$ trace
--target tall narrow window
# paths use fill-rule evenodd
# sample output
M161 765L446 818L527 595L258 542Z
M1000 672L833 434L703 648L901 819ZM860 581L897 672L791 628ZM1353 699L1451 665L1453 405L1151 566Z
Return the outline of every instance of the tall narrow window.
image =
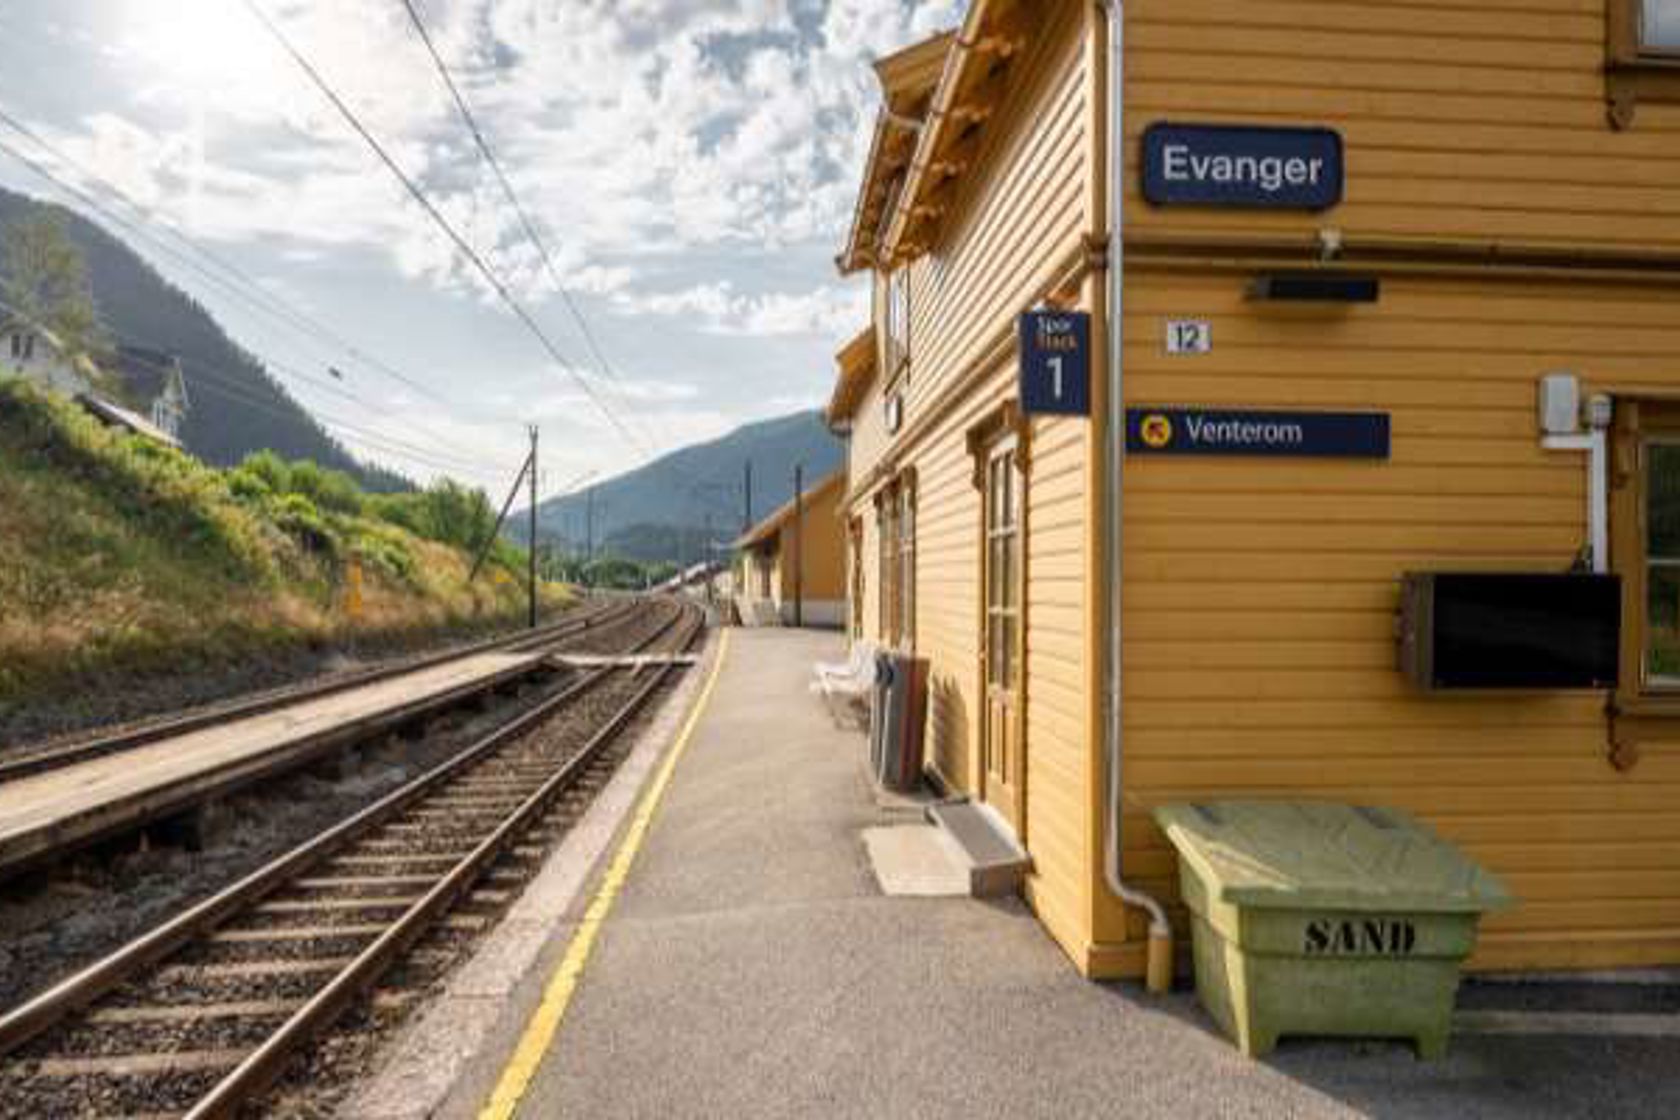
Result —
M879 638L884 644L894 645L898 643L897 568L896 558L898 544L896 520L896 498L891 492L880 495L877 515L878 537L878 593L879 597L878 610Z
M1650 439L1643 446L1644 473L1645 599L1644 675L1647 685L1666 688L1680 686L1680 438Z
M853 518L849 527L851 581L850 585L851 611L850 631L852 639L859 639L863 637L865 622L864 608L865 590L863 524L861 519Z
M890 386L907 370L910 350L909 276L907 269L901 268L888 274L886 280L887 290L885 312L886 321L885 344L884 382Z
M1007 450L993 457L988 466L987 505L987 563L988 573L987 608L988 684L996 689L1012 689L1015 682L1019 608L1017 582L1019 564L1018 539L1018 494L1013 450Z
M898 581L897 596L899 612L897 639L907 648L914 649L916 630L915 624L916 560L916 511L914 485L906 483L900 486L898 506Z

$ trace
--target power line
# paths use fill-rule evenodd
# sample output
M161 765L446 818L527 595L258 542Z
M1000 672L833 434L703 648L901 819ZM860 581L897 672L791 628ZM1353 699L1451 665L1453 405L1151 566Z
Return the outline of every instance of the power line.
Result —
M234 280L216 274L162 242L160 238L104 205L101 201L2 140L0 149L118 225L145 239L174 260L271 317L329 347L449 408L451 403L420 382L351 343L340 334L271 293L240 268L192 240L156 212L149 209L107 179L96 174L1 108L0 121L76 172L97 183L146 220L152 222L195 255L209 261Z
M1 139L1 150L121 228L145 240L169 257L240 299L297 330L330 340L338 336L270 295L243 272L169 227L162 219L80 165L0 109L0 121L27 136L59 160L101 184L143 216L171 234L187 248L226 269L267 300L267 304L168 245L148 229L114 210ZM260 361L294 378L350 400L373 413L373 406L341 387L330 384L269 356ZM447 408L454 406L423 385L376 361L341 339L340 346L354 358L383 372ZM408 417L401 421L425 438L442 440L439 436ZM152 343L153 347L173 352L176 347Z
M603 352L584 314L563 280L548 248L487 141L476 119L438 50L413 0L401 0L415 30L453 101L480 154L495 176L518 219L525 236L536 250L550 279L575 322L589 352L605 379L622 385L622 380ZM653 449L644 443L642 451L652 457ZM629 408L628 403L620 393L620 403Z
M294 419L300 416L306 419L357 432L370 432L374 430L306 407L298 401L296 415L287 415L250 397L251 388L235 380L204 358L185 354L155 341L129 334L118 343L158 351L177 359L193 384L206 380L237 390L248 395L235 398L259 408L265 407L273 415ZM389 443L429 457L431 466L446 470L469 471L502 469L503 461L488 460L468 452L452 450L452 445L430 446L406 442L391 434L382 434L378 437ZM270 358L263 358L260 364L286 369L289 375L338 394L355 403L372 410L365 402L347 391L288 367ZM166 365L131 351L118 357L167 373ZM433 434L415 426L415 431L424 438L436 438ZM404 423L412 425L405 417L392 417Z
M635 444L635 439L623 422L604 401L587 378L581 376L495 273L436 207L419 186L401 167L319 72L254 0L244 0L245 5L264 26L406 190L490 286L497 296L521 322L560 368L577 383L597 409L626 440Z
M373 447L383 453L447 473L482 473L487 475L503 468L500 462L460 458L438 450L408 443L396 437L329 414L300 410L302 417L324 428L339 429L350 434L351 440ZM190 386L195 389L207 389L213 394L242 404L279 419L295 422L299 414L286 412L272 402L262 400L252 395L249 388L211 371L206 364L181 359ZM132 353L129 359L161 371L167 371L167 365Z

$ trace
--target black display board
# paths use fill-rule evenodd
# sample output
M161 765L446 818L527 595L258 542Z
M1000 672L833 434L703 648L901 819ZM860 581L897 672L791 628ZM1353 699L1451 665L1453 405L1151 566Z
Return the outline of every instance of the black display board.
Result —
M1616 686L1620 651L1621 583L1618 576L1583 573L1430 573L1407 573L1403 585L1401 631L1401 668L1416 686L1427 689L1597 689Z

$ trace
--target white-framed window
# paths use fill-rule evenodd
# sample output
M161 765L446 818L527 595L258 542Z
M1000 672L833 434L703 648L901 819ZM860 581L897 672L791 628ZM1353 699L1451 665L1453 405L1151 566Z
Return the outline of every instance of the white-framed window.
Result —
M885 327L885 380L890 384L901 374L907 372L910 356L909 272L907 267L902 267L886 274Z

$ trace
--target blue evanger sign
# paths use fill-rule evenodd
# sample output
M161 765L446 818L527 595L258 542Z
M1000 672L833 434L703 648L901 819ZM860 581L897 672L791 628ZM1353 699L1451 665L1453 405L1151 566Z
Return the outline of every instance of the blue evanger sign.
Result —
M1170 455L1350 458L1388 459L1390 452L1390 417L1387 413L1239 410L1180 408L1127 408L1127 453Z
M1330 208L1342 202L1344 183L1343 142L1338 132L1323 128L1281 128L1155 123L1142 137L1143 195L1151 204L1171 205L1280 208L1316 211Z
M1021 314L1018 326L1019 356L1019 396L1024 414L1088 415L1090 410L1090 316L1083 312L1046 310L1035 310Z

